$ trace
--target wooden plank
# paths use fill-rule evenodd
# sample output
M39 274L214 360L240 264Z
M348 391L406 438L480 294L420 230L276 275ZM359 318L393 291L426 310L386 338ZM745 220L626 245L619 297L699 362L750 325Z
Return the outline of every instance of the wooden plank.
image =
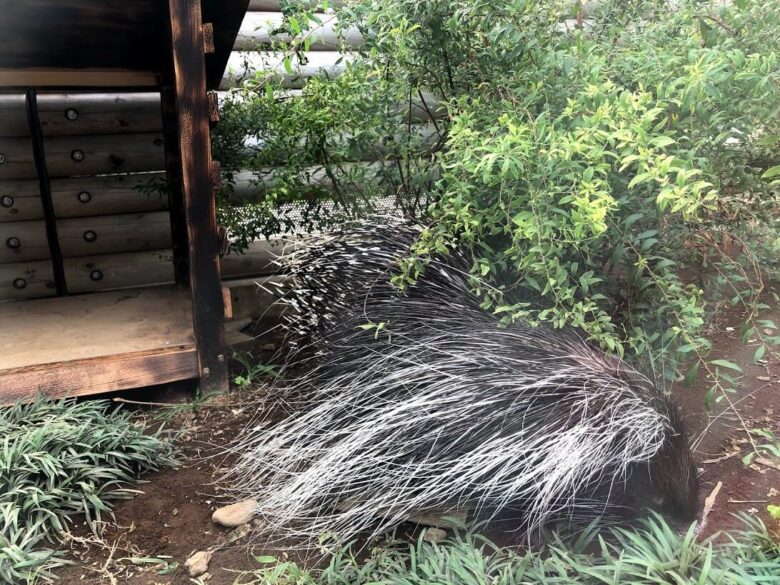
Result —
M182 179L181 178L181 158L179 153L178 118L176 107L175 81L172 62L163 72L164 85L161 91L161 108L164 125L165 166L168 191L169 210L172 242L173 264L174 275L176 284L183 287L189 286L189 248Z
M145 213L90 217L58 220L59 237L63 255L65 258L137 251L165 249L171 247L170 224L167 212Z
M163 145L163 137L161 133L142 133L140 134L128 134L76 136L59 136L46 138L45 143L47 165L50 177L66 177L78 175L91 175L134 172L159 171L164 168Z
M0 371L0 405L11 405L18 402L32 401L41 395L54 399L138 388L197 377L197 352L191 347L155 349L151 351L107 356L90 359L47 364Z
M210 148L206 71L202 51L201 0L168 0L169 19L174 70L179 154L181 158L182 180L189 249L189 267L194 329L199 360L201 391L226 391L228 387L226 350L224 332L224 309L222 301L215 199L209 180Z
M159 94L154 91L144 93L98 93L38 94L39 113L44 136L108 134L141 133L160 133L162 128L159 103Z
M219 122L220 118L219 105L219 101L218 92L214 91L208 91L208 103L209 119L210 123L215 124Z
M122 69L49 69L44 68L16 69L0 68L0 87L9 88L27 88L84 89L93 87L102 88L123 88L154 89L159 85L157 72L151 71L134 71Z
M186 346L194 348L194 339L190 315L191 305L187 292L173 287L157 287L7 303L0 304L0 342L1 370L123 354Z
M60 218L70 218L90 216L150 212L166 210L168 206L167 194L158 191L149 191L150 185L164 189L165 172L152 173L131 174L53 179L51 183L52 195L56 216Z
M56 294L56 289L51 261L24 262L0 265L0 301L5 301L51 297Z
M0 181L0 222L10 222L34 220L43 218L43 209L40 194L40 186L38 180L19 180L15 181Z
M46 226L43 220L18 222L0 223L0 264L49 259L49 248L46 235Z
M172 285L174 281L173 260L171 249L69 258L64 261L66 276L70 292L81 293L163 285Z
M233 309L231 299L230 289L224 286L222 288L222 294L224 310L225 320L229 321L233 319Z

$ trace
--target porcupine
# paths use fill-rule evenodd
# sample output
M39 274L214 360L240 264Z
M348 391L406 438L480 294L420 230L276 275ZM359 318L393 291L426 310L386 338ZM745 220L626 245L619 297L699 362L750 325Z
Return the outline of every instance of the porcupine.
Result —
M535 327L520 322L501 328L495 315L483 309L470 281L471 255L465 247L433 259L413 286L400 296L389 279L424 227L412 221L376 219L313 238L282 261L292 280L284 299L294 310L286 322L289 351L284 365L270 392L296 405L291 416L279 424L258 426L244 434L238 448L241 456L232 473L241 493L254 499L264 527L314 540L323 532L350 538L367 529L383 532L414 516L438 509L469 509L473 517L495 516L505 509L516 511L516 528L530 534L548 526L589 520L604 515L619 519L649 506L682 523L696 518L697 478L682 419L674 405L648 378L617 357L607 355L576 331Z

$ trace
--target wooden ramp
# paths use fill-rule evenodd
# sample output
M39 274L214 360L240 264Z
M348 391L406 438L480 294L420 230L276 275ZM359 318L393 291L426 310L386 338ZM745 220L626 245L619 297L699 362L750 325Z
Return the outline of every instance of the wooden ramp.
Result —
M20 302L0 303L0 404L8 404L40 394L55 398L134 388L198 377L198 361L192 322L192 310L189 290L172 287L144 288Z

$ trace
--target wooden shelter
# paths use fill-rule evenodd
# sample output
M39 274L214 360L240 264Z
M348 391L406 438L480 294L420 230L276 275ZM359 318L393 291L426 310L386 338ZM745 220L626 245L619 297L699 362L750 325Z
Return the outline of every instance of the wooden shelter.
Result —
M211 160L209 124L218 118L214 89L218 88L249 0L0 0L0 37L5 45L0 57L0 115L0 293L10 291L0 303L0 404L45 394L54 397L81 395L198 378L203 391L227 389L227 369L224 333L225 304L220 277L219 242L215 213L214 184L219 178L218 163ZM111 115L106 91L161 96L162 133L123 134L123 125L134 125L141 119L131 105L111 97L125 115L112 117L115 133L75 145L56 130L61 126ZM133 281L133 270L118 269L118 282L107 290L82 295L84 281L99 283L108 278L98 259L110 252L114 267L133 262L139 251L170 247L170 258L156 258L172 265L172 284L147 288ZM149 156L164 156L165 196L156 200L137 188L152 177L121 175L137 158L140 170ZM63 91L81 94L78 104L68 102ZM161 151L134 150L134 141Z

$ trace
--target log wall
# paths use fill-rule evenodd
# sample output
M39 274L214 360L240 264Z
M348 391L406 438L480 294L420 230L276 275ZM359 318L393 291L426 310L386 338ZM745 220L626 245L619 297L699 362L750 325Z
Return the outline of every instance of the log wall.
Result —
M159 190L141 188L153 184L164 185L165 170L160 97L157 93L38 93L37 103L58 238L69 293L82 293L172 283L174 279L167 195ZM31 134L27 119L25 95L0 95L0 302L54 296L56 292ZM349 32L344 42L336 37L334 16L323 14L323 25L311 33L310 62L287 75L281 64L282 56L267 50L290 39L272 32L283 21L278 0L251 0L220 88L226 90L255 75L259 68L273 68L288 88L301 88L307 78L324 70L337 75L344 67L337 49L362 46L360 34ZM285 243L256 242L245 254L223 257L222 272L224 279L244 279L274 274L273 255L279 253ZM247 183L237 194L251 201L256 195ZM313 183L325 180L313 169Z

